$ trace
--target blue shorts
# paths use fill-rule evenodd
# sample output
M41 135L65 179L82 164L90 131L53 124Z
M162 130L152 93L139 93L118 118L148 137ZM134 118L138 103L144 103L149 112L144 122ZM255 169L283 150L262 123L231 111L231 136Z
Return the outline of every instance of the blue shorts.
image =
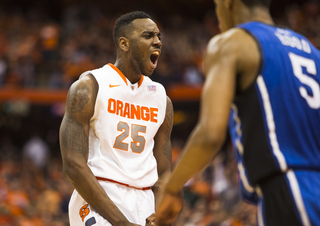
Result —
M294 171L290 170L285 174L280 174L272 177L259 183L259 187L262 193L262 195L259 200L258 207L258 219L257 221L259 226L320 226L320 172L314 171Z

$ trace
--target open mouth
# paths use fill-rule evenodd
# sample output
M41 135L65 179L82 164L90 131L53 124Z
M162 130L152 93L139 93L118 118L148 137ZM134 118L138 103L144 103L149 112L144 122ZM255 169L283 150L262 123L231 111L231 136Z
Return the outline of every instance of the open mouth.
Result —
M153 51L150 57L151 62L154 68L156 67L158 59L160 55L160 51L158 50L154 50L156 51Z

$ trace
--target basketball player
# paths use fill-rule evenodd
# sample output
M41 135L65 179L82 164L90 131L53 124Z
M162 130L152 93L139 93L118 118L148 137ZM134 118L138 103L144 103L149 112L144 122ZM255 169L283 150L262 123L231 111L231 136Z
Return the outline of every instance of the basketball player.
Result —
M290 30L276 27L269 13L270 0L215 0L217 16L222 34L212 38L208 44L205 59L205 70L206 78L201 99L201 111L199 121L187 143L182 157L164 188L163 198L158 202L157 215L160 224L171 222L176 218L182 207L182 201L177 194L187 180L207 166L219 150L225 139L228 123L236 152L241 191L244 198L258 205L258 225L274 226L320 225L320 60L320 53L305 37Z
M65 113L60 130L60 140L64 171L72 183L75 189L72 195L69 206L69 217L71 226L110 225L155 225L155 198L151 186L155 189L155 193L163 175L171 170L171 145L170 138L173 122L173 110L171 101L167 97L163 86L152 81L149 77L156 67L161 50L160 32L157 26L147 13L136 11L120 17L116 22L114 29L114 38L117 48L117 58L114 64L107 64L101 68L83 73L78 80L71 87L68 94Z

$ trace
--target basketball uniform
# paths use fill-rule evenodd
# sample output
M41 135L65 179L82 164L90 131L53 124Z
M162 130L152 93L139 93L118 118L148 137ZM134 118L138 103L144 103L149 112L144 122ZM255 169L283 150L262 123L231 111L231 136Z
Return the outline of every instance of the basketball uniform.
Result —
M257 22L251 22L239 25L239 27L249 33L256 41L260 49L262 61L259 73L255 81L249 88L242 92L238 90L232 107L229 124L230 132L236 152L241 192L244 199L258 205L258 224L267 226L288 225L292 226L297 225L320 225L320 90L320 53L305 37L290 30L276 27Z
M148 77L142 75L139 82L132 84L121 72L118 68L111 64L107 64L102 68L83 73L80 78L90 73L94 76L99 86L99 90L97 96L95 105L94 114L90 120L89 139L89 150L88 165L91 170L112 201L116 204L129 221L133 223L144 225L146 218L155 212L154 196L151 188L158 179L157 166L156 160L153 154L154 138L165 117L166 107L166 93L164 88L161 84L154 82ZM86 225L111 225L91 208L74 189L69 206L69 216L71 226Z

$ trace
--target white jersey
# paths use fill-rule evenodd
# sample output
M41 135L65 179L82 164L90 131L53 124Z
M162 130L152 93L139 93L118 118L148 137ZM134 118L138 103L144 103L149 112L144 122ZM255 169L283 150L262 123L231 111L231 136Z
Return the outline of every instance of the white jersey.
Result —
M148 77L142 75L138 83L132 84L113 64L108 64L101 68L83 73L81 77L91 73L95 78L99 86L99 90L97 96L95 105L94 114L90 121L89 140L89 150L88 165L95 176L109 179L135 187L139 188L152 186L158 180L157 165L156 160L153 154L154 142L154 137L164 120L166 111L166 93L164 88L161 84L154 82Z

